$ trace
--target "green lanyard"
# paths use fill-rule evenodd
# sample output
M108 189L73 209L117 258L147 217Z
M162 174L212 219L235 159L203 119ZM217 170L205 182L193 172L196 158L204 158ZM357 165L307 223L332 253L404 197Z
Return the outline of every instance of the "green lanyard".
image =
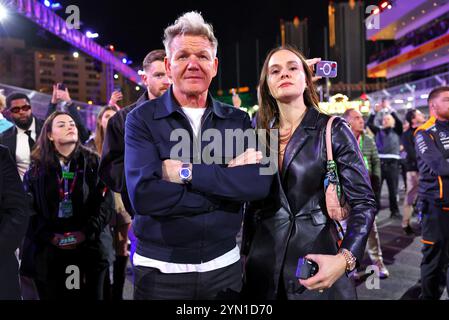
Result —
M364 141L363 139L363 135L361 135L359 139L359 145L364 161L366 167L369 171L369 164L368 159L363 153L363 145Z

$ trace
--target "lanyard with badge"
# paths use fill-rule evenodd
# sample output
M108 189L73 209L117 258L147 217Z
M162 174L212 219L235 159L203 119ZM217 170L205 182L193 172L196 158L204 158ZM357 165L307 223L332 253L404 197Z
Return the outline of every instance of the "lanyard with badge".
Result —
M361 151L365 165L365 166L369 171L369 164L368 159L363 153L363 146L364 142L363 135L360 135L359 139L358 143L359 142L360 151Z
M59 193L59 207L58 218L69 218L73 216L73 208L71 196L73 193L77 180L77 172L70 172L70 161L67 165L61 164L62 172L62 177L57 177ZM69 180L73 180L72 181L71 185L69 189Z

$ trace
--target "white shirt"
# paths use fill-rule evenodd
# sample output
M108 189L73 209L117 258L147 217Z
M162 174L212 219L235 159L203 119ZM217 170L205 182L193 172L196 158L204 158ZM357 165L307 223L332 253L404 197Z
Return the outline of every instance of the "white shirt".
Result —
M136 266L149 267L158 269L160 272L169 274L176 273L183 273L196 272L200 273L207 272L220 269L226 267L235 263L240 260L240 251L238 245L235 248L228 252L210 261L198 264L182 264L172 263L156 260L141 256L135 253L133 257L133 264Z
M17 169L22 180L23 180L24 175L28 169L30 164L30 158L31 152L29 146L28 139L28 135L24 132L26 131L16 126L17 129L16 156ZM28 130L31 130L31 136L34 141L38 140L37 139L36 134L36 128L35 119L33 118L32 124Z
M159 270L163 273L173 274L174 273L180 273L199 272L199 273L211 271L226 267L235 263L240 260L240 251L237 245L234 249L210 261L198 264L179 264L156 260L141 256L135 253L133 257L133 263L135 266L139 266L155 268ZM182 109L188 118L195 136L198 137L201 129L201 120L206 108L199 108L183 107Z
M183 112L184 112L188 119L191 125L195 137L198 137L199 134L201 129L201 123L202 117L206 109L207 108L200 108L182 107Z

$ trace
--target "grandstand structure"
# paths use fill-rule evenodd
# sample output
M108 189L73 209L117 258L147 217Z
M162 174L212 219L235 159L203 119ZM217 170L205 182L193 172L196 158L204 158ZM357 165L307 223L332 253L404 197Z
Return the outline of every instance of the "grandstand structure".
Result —
M368 41L382 42L383 46L376 46L382 48L368 58L367 72L368 78L386 78L387 85L385 89L372 92L367 95L374 103L385 97L390 98L395 109L407 109L413 107L421 107L427 104L428 93L435 87L449 83L449 0L397 0L388 2L388 10L376 10L373 14L378 15L379 28L367 29L366 36Z

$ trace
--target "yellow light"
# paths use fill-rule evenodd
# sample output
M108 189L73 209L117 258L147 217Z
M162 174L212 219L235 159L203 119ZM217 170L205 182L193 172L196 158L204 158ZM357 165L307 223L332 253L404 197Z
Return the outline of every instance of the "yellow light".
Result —
M88 103L89 105L93 105L93 101L91 100L89 100Z

